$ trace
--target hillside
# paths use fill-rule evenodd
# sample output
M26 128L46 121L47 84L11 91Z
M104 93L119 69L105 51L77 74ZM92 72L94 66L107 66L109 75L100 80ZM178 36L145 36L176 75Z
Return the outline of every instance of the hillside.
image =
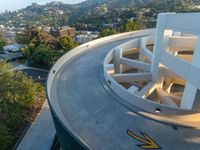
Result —
M1 13L0 16L0 25L2 24L8 26L13 26L16 28L25 28L28 26L50 26L57 27L65 25L75 26L79 29L94 29L99 28L103 24L116 23L119 19L123 21L127 19L132 17L136 17L136 13L140 11L140 9L144 7L149 8L154 11L149 15L153 15L155 13L170 11L180 12L185 11L191 11L190 7L195 5L200 4L200 0L139 0L87 0L78 4L67 4L60 2L52 2L45 5L39 5L35 3L23 9L17 11Z
M187 3L187 4L191 3L200 4L200 1L198 0L87 0L79 4L79 7L90 8L99 7L97 6L105 5L110 9L119 8L117 9L128 8L137 8L146 6L150 4L160 5L161 4L167 4L172 3L170 4L183 3Z
M88 0L86 1L81 3L80 6L82 7L84 6L88 7L92 7L102 5L104 4L105 5L109 8L111 9L112 8L134 8L141 7L147 5L155 0Z

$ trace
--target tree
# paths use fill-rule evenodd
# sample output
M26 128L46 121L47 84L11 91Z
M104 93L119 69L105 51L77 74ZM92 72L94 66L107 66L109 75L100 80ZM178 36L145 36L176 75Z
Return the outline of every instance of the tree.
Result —
M31 52L31 48L29 45L29 50L25 50L24 55L27 55L28 56L28 60L32 66L34 66L46 69L50 69L53 64L63 55L63 51L54 51L49 48L49 47L44 44L40 44L37 48L34 48Z
M0 103L5 103L3 104L11 103L9 104L16 103L17 103L24 107L30 107L33 102L35 98L35 94L36 95L41 92L41 88L40 84L35 84L32 79L27 77L26 75L21 72L13 72L11 69L11 65L5 62L0 62Z
M128 20L128 21L123 24L122 31L124 32L128 32L138 30L140 30L142 26L140 23L141 22L135 21Z
M16 42L20 44L28 44L29 38L27 34L25 33L20 33L16 34Z
M59 41L65 51L68 51L76 47L77 45L77 43L73 41L73 39L69 36L63 36L65 37L61 37L60 36Z
M6 42L2 35L2 33L0 33L0 51L1 53L3 51L3 47L6 46Z
M0 147L2 150L7 149L9 144L11 144L12 139L13 139L7 127L4 125L0 123Z
M76 42L74 42L70 36L66 36L59 38L59 40L53 37L53 36L42 30L39 30L35 28L30 28L27 33L29 41L28 42L27 48L20 49L25 59L26 58L28 61L29 65L30 65L41 68L48 69L66 52L74 48L78 45Z
M35 105L35 103L40 103L45 99L44 96L45 96L43 87L39 84L38 83L34 83L32 79L28 77L23 73L18 71L19 72L13 72L11 68L13 67L9 64L5 62L0 62L0 116L0 145L1 149L11 149L11 143L13 143L13 140L20 136L18 131L24 123L31 120L32 119L28 117L28 110L32 110Z
M110 29L106 28L108 29L103 29L100 33L100 37L103 37L115 34L119 33L114 29Z
M47 66L49 66L49 68L54 65L59 58L63 55L63 52L61 51L48 51L45 56L44 59L44 64Z

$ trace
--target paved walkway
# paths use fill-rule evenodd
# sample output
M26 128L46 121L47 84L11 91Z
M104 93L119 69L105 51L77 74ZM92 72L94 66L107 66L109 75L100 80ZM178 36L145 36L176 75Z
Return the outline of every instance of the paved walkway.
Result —
M17 149L18 150L50 150L51 147L55 136L55 130L49 107L47 101L46 101L37 119L32 124L28 130L26 134L19 145Z
M31 67L21 64L19 64L13 67L14 72L16 70L32 69L39 70L41 71L48 72L48 70L46 70L38 68Z

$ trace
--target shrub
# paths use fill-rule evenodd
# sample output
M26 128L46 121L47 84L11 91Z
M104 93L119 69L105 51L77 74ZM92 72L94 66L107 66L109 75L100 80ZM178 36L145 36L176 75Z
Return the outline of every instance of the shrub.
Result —
M0 146L1 150L4 150L8 148L9 144L11 144L12 141L12 137L7 127L0 123Z
M34 110L34 106L38 103L41 104L41 101L44 100L44 91L43 87L39 84L38 83L34 83L32 79L26 76L24 73L20 72L13 72L11 69L11 65L5 62L0 62L0 117L0 150L9 149L11 148L15 141L20 135L27 123L31 121L32 120L31 111Z

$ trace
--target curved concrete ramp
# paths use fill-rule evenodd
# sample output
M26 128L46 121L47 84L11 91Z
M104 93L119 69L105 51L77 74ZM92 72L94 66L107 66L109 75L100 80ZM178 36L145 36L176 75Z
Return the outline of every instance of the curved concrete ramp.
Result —
M54 113L56 117L61 123L70 135L83 147L87 149L102 150L129 150L152 149L175 150L195 150L200 149L200 130L174 126L169 124L165 124L139 115L135 112L141 111L136 108L130 109L124 105L124 101L117 96L109 87L103 77L103 61L107 53L116 46L130 39L124 39L110 42L106 42L103 44L90 48L85 52L75 57L63 65L62 68L57 71L54 78L51 89L52 93L50 94L53 101L49 100ZM59 110L54 110L54 104L58 106ZM62 141L68 142L67 139L60 139ZM58 137L63 138L63 136Z

